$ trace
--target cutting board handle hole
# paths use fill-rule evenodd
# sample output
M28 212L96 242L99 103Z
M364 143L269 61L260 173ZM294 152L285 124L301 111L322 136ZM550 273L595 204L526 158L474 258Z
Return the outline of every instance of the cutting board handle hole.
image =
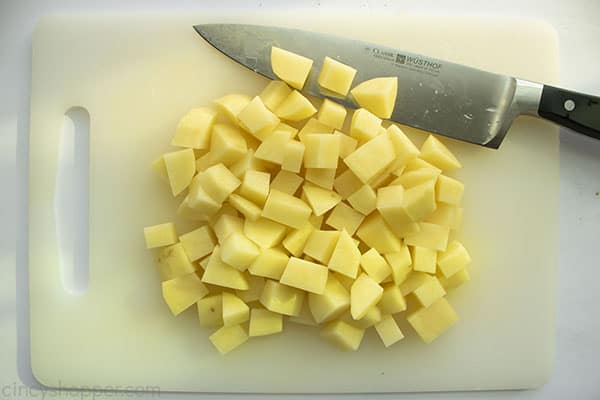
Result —
M88 111L84 108L79 106L69 108L64 115L64 121L60 139L56 180L55 203L55 214L60 266L63 285L66 291L73 295L82 295L87 290L89 283L89 171L90 119Z

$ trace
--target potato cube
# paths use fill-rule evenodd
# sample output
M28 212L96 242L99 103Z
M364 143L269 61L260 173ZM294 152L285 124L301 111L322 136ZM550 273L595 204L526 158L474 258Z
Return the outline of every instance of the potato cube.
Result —
M295 89L282 101L276 109L275 113L279 118L291 121L299 121L310 117L318 111L309 100Z
M304 164L305 168L336 168L338 162L340 143L339 137L331 134L307 134L303 140L305 145Z
M222 356L226 354L243 344L248 340L248 335L241 325L235 325L231 326L226 326L222 327L211 335L210 334L209 339Z
M286 193L276 190L272 188L266 201L262 214L263 217L267 218L293 228L300 228L307 222L312 210L304 201Z
M458 321L458 316L452 307L445 298L441 298L427 308L423 307L414 312L407 317L408 321L425 343L430 343L438 337Z
M235 232L239 233L243 233L244 220L236 216L235 216L225 214L220 216L214 225L214 230L217 237L219 243L223 243L224 240L231 234Z
M236 194L229 195L229 203L247 219L254 221L260 218L262 211L257 205L241 196Z
M423 284L430 276L426 273L413 270L408 276L400 285L399 287L403 295L405 296L413 292L417 288Z
M309 326L316 326L318 325L314 319L308 305L308 301L304 301L303 305L299 314L295 316L290 316L286 319L290 322L302 325Z
M450 290L460 286L464 283L470 280L470 275L466 267L447 278L440 273L437 275L438 279L442 285L446 290Z
M170 280L162 282L162 294L164 299L174 316L179 314L208 294L208 290L195 273L191 273L186 275L182 275Z
M202 226L181 236L180 241L190 261L195 261L209 254L213 251L216 241L209 227L207 226Z
M283 152L283 160L281 166L282 170L289 171L295 173L299 173L303 164L305 150L305 146L303 143L296 140L289 140L285 145Z
M358 105L366 109L381 118L390 118L394 109L396 101L398 82L398 77L381 77L368 80L361 83L351 90L352 96Z
M255 221L247 220L244 223L244 234L261 248L270 248L279 244L283 239L286 233L287 228L279 223L263 218L259 218Z
M176 196L185 190L190 184L194 175L196 170L194 153L192 149L185 149L164 154L163 158L168 177L169 182L173 196Z
M177 235L174 223L166 223L147 227L144 228L144 235L147 249L166 246L173 244L177 242Z
M306 243L308 240L311 234L316 228L308 221L302 228L291 230L288 234L283 241L283 245L290 253L296 257L300 257L301 256Z
M284 131L288 133L289 134L289 138L292 139L298 134L298 129L287 124L282 122L281 122L272 130L275 131Z
M339 155L341 159L345 158L353 152L355 151L358 145L358 141L354 138L340 131L336 130L332 135L340 137L340 146Z
M367 183L371 179L386 169L395 159L395 152L391 140L387 134L383 134L375 137L358 148L344 159L345 163L352 171L363 183Z
M165 281L173 279L179 276L190 274L196 270L188 258L181 243L177 243L167 247L161 248L156 257L158 270L160 275L161 281Z
M221 203L213 199L205 190L201 185L192 183L190 190L190 192L184 201L180 206L180 212L184 212L189 217L194 216L194 219L205 221L217 214L221 207Z
M406 229L407 224L412 226L413 222L403 206L404 196L404 188L400 185L379 188L377 192L376 206L383 218L389 225L397 233L414 230L410 228Z
M402 333L393 317L390 315L385 315L379 323L375 324L375 329L383 343L385 347L388 347L404 338L404 336Z
M258 301L263 290L265 282L264 278L259 276L249 275L248 274L247 278L249 286L248 290L236 290L235 292L236 296L246 303L249 303L254 301Z
M288 85L285 82L277 80L271 80L267 85L259 95L259 96L266 107L274 113L277 108L292 91Z
M201 326L209 328L212 327L218 327L223 325L222 300L222 294L208 296L201 299L197 302L197 306L199 321Z
M169 182L168 175L164 159L162 156L161 156L151 163L151 167L164 181Z
M267 161L280 165L282 164L284 154L282 150L290 140L289 136L289 132L283 131L274 131L266 136L255 152L255 157Z
M350 307L350 295L348 291L331 273L328 277L324 292L320 294L309 293L308 298L308 305L315 322L319 324L329 321L338 317L346 310Z
M326 224L340 231L345 229L351 237L352 237L364 219L364 215L356 211L352 208L341 201L332 211L326 221Z
M401 248L397 252L389 253L384 255L385 259L391 268L393 280L396 285L400 285L407 277L411 271L412 258L409 250L407 246L401 244Z
M224 326L231 326L240 324L244 322L248 321L249 317L250 310L248 306L239 298L233 294L227 292L223 292L222 297L222 317Z
M329 322L321 331L321 336L342 350L350 350L357 351L364 335L365 330L358 328L340 320Z
M246 172L249 170L268 172L269 169L272 168L272 164L259 159L254 156L254 150L251 148L249 148L245 156L229 167L230 171L239 179L242 179Z
M434 183L433 181L429 181L411 188L406 189L404 192L404 200L403 207L406 213L412 220L416 222L421 220L436 209Z
M223 242L221 249L221 257L222 261L235 268L241 271L245 271L252 262L257 258L260 253L259 248L249 239L243 233L231 233Z
M339 232L339 238L332 253L328 263L328 268L332 271L334 271L355 279L358 273L361 255L357 245L345 229Z
M440 282L437 278L429 276L424 283L414 290L414 294L420 304L424 307L428 307L436 301L443 297L446 293Z
M387 133L391 140L395 150L396 155L396 159L399 164L403 166L420 155L420 151L414 144L398 126L391 124L387 129Z
M363 222L357 231L356 235L368 246L376 249L380 253L384 254L397 252L402 249L402 242L397 238L383 219L379 213L371 213Z
M325 134L332 133L334 129L331 127L321 122L314 118L310 118L304 125L301 129L298 134L298 139L303 142L307 135L312 134Z
M339 239L340 232L336 231L327 231L314 229L310 234L304 248L303 252L307 255L315 259L324 264L328 263Z
M363 185L360 179L349 169L348 169L336 177L334 181L334 188L339 195L343 198L341 199L347 199L351 195L358 191Z
M310 182L316 185L326 189L332 189L335 180L336 168L305 168L305 177L306 181Z
M406 235L405 239L405 243L409 245L423 247L434 250L441 251L445 251L447 247L449 232L449 228L442 226L424 222L420 222L420 231Z
M450 277L459 271L464 269L471 261L471 257L463 245L459 242L455 240L449 244L446 250L438 254L437 263L441 272L446 278Z
M376 209L377 205L377 196L374 190L368 184L364 184L362 187L348 197L347 199L354 209L365 215L368 215Z
M289 256L279 247L272 248L262 248L260 254L249 267L248 270L250 274L278 280L280 279L289 260Z
M315 215L318 216L322 215L334 207L341 201L341 197L336 192L315 186L305 184L303 187L303 192L309 205L310 205Z
M324 292L328 274L328 268L319 264L294 257L290 257L287 265L281 277L280 282L283 284L300 289L304 290L311 293L320 294Z
M238 290L248 290L249 286L246 278L242 272L222 261L220 245L215 247L211 255L207 266L202 277L202 282Z
M210 167L195 177L190 189L190 205L195 208L195 191L201 188L214 200L218 203L221 203L227 199L241 184L240 180L223 164L220 163Z
M317 114L317 120L333 128L338 129L342 129L347 114L347 110L344 106L329 99L325 98L322 103Z
M229 120L237 124L238 124L238 120L237 116L249 103L252 98L244 94L230 94L214 100L214 102L218 110L225 114Z
M283 170L281 170L275 177L271 183L270 188L282 192L292 195L296 192L303 182L303 178L293 173Z
M271 66L274 74L289 85L296 89L301 90L312 67L313 60L274 46L271 49Z
M360 256L360 265L363 270L373 279L378 283L382 282L385 279L392 273L391 267L387 263L385 259L379 254L376 249L372 248Z
M211 129L216 117L216 112L208 108L200 107L191 110L182 117L178 123L175 134L171 142L172 146L200 149L205 149L209 147Z
M444 226L448 226L452 230L456 230L460 228L462 217L462 208L460 208L441 203L438 203L435 211L428 215L423 221Z
M251 311L249 327L249 336L252 337L269 335L281 332L283 331L283 315L259 308L253 308Z
M401 312L406 310L407 306L406 301L401 291L400 287L392 282L387 284L383 285L383 292L382 297L378 305L382 313L387 314L393 314Z
M437 252L434 250L428 248L417 246L412 247L413 270L418 271L434 274L436 272Z
M176 214L181 217L189 220L196 221L200 221L204 222L210 219L206 212L207 210L201 207L197 208L191 208L189 204L189 195L187 195L180 204L177 209ZM209 210L208 210L211 215L215 215L218 211L221 206L213 200L204 193L205 198L207 199L210 205Z
M350 136L351 136L361 143L367 142L379 134L382 120L364 108L361 108L354 111L351 122L350 129Z
M361 329L366 329L371 327L382 320L382 315L381 310L376 306L372 306L367 312L364 317L358 320L354 320L350 313L346 313L339 319L353 326L357 327Z
M462 200L464 189L464 184L459 181L444 175L440 175L437 180L435 189L436 193L436 197L437 201L452 205L458 206Z
M232 165L246 154L247 150L247 144L245 139L241 130L233 126L225 124L215 124L212 130L210 148L210 162L214 164L218 163L222 163L227 166Z
M325 57L317 80L319 85L323 88L343 96L346 96L350 88L355 75L357 71L353 68L334 59L329 57Z
M430 135L423 144L421 148L421 158L426 161L443 170L446 171L463 168L461 164L445 145L438 139L434 136Z
M263 292L259 300L262 305L269 310L280 314L294 316L300 313L304 299L304 292L295 288L290 287L271 280L266 280Z
M266 172L250 170L247 170L239 190L241 196L251 201L259 206L263 206L269 193L270 174Z
M255 96L248 104L238 115L238 120L242 127L258 139L262 141L269 132L280 122L278 117L267 108L263 103L259 96Z
M350 311L353 319L358 320L364 317L371 307L375 306L381 299L383 292L383 288L374 280L367 275L363 273L355 280L350 291L351 302Z
M395 179L390 185L402 185L406 189L431 181L436 181L441 172L437 169L429 168L421 168L421 169L405 172L400 176Z

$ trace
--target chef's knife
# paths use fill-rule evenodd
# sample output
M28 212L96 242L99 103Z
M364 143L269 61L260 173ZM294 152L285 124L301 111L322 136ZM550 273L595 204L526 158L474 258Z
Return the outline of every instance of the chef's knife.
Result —
M275 46L312 59L314 63L303 89L308 94L320 97L327 97L353 108L357 107L350 97L337 97L330 92L323 92L316 81L324 58L328 56L357 69L353 85L375 77L398 76L398 93L391 120L421 129L492 148L498 148L516 117L525 114L544 118L596 139L600 139L600 97L580 93L504 75L496 74L446 61L374 44L331 35L300 30L267 26L236 24L204 24L194 26L195 30L215 48L239 63L270 79L278 79L272 70L270 61L271 47Z

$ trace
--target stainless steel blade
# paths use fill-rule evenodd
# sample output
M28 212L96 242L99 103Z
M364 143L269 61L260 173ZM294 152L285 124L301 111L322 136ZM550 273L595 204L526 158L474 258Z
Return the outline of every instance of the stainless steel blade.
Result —
M313 67L302 91L315 96L331 98L349 107L357 107L350 97L339 97L320 88L317 81L324 57L329 56L358 69L353 85L375 77L398 76L398 93L395 106L391 119L397 122L458 139L497 149L514 119L520 114L535 114L541 93L542 85L449 62L379 45L331 35L293 29L266 26L235 24L207 24L194 26L195 30L214 47L241 64L271 79L277 79L271 68L270 55L271 47L276 46L314 60Z

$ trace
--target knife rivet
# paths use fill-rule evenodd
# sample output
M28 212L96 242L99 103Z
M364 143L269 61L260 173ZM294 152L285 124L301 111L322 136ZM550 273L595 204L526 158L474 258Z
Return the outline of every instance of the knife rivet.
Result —
M575 108L575 102L571 99L569 99L564 102L564 109L569 112L574 110Z

